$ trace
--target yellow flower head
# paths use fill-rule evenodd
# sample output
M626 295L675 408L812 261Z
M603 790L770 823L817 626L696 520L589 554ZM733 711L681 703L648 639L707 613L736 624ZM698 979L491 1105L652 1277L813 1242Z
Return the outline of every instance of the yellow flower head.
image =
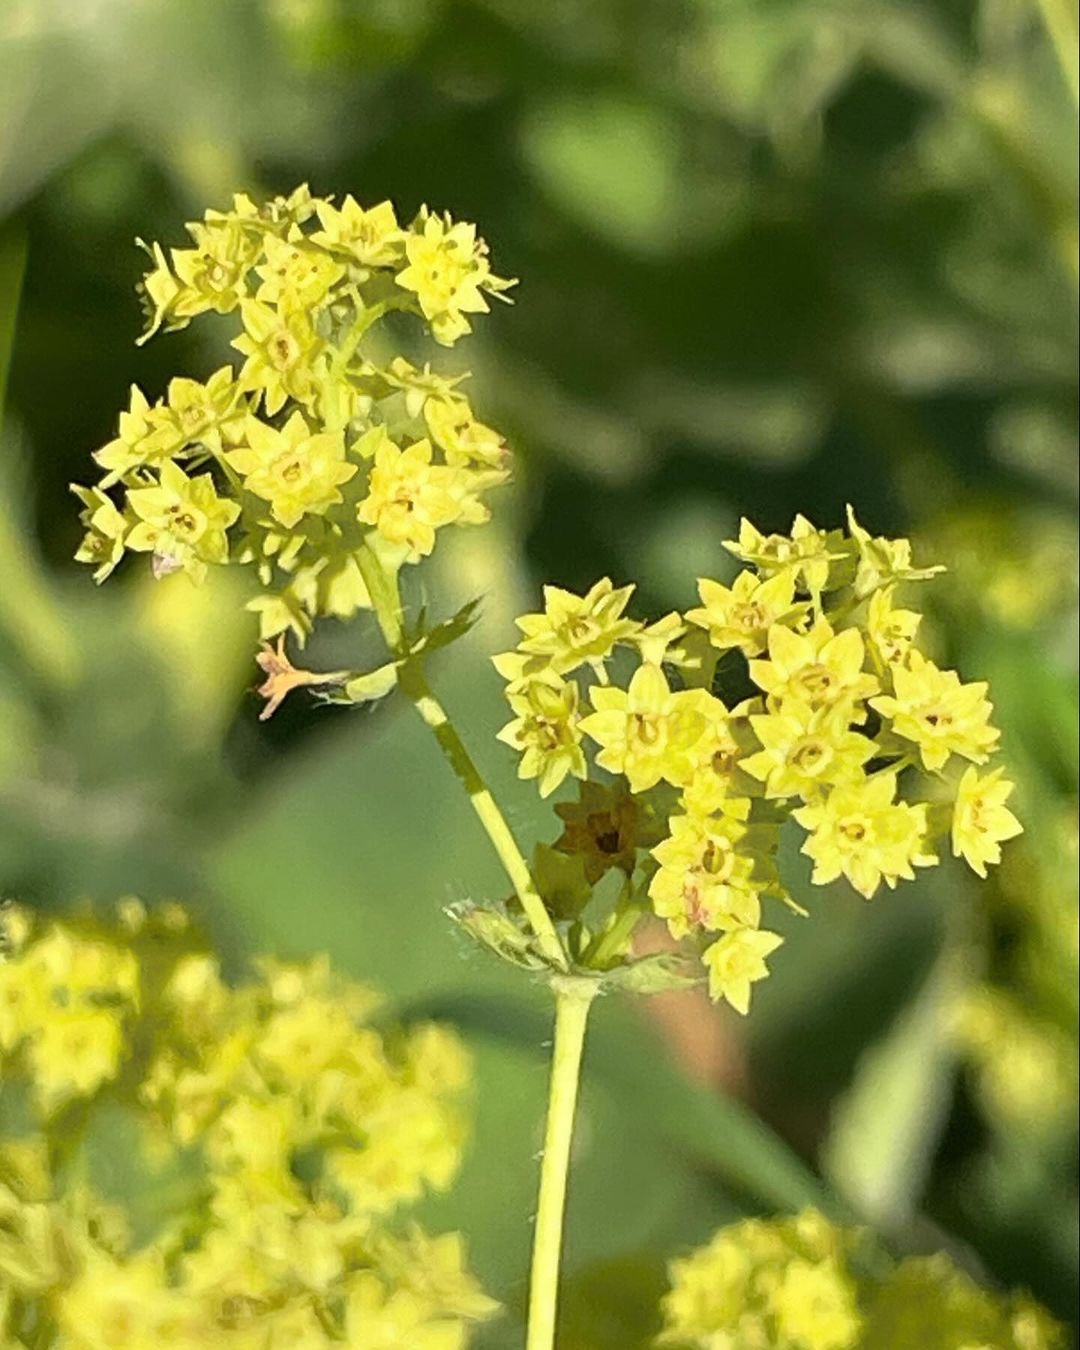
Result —
M914 611L893 607L893 587L886 587L876 591L871 595L867 608L866 628L870 646L883 664L893 666L904 661L916 636L922 618L921 614Z
M826 884L844 874L860 894L869 900L883 881L892 889L899 879L914 879L914 866L926 866L937 862L926 841L927 805L895 803L896 774L882 773L857 783L836 787L824 799L793 810L794 819L811 832L801 850L814 861L813 883Z
M326 345L316 333L304 310L279 311L254 299L246 299L240 304L244 333L233 340L231 345L247 357L239 376L239 388L261 392L267 415L276 414L291 397L310 411L318 390L320 375L317 365Z
M853 509L849 504L847 513L849 531L859 553L854 584L855 596L864 597L896 582L928 579L944 571L944 567L914 568L911 563L911 541L903 538L893 540L872 536L858 524Z
M389 440L384 440L376 451L367 495L357 509L359 521L375 526L382 539L405 548L407 556L413 560L433 552L436 530L461 518L463 510L463 482L460 471L432 463L432 446L426 438L400 449Z
M222 452L223 439L232 442L242 432L244 407L232 368L225 366L216 371L205 384L179 376L169 382L165 408L151 410L149 419L169 436L172 452L196 442L218 455ZM104 463L99 454L99 463Z
M287 310L310 309L326 302L328 295L345 274L345 266L322 249L313 246L298 229L293 237L283 239L270 234L266 236L263 246L265 260L254 269L262 281L255 295L255 300Z
M601 676L604 664L618 642L627 640L642 626L622 615L633 591L633 585L614 589L609 578L603 578L582 597L550 585L543 588L545 605L542 612L520 616L515 622L524 635L517 650L559 674L567 674L587 662Z
M725 1000L743 1016L749 1012L752 984L768 977L766 958L782 944L783 938L772 932L747 928L740 928L725 934L707 948L703 954L703 959L708 971L710 996L716 1001Z
M988 723L993 708L986 697L988 685L984 682L962 683L955 671L944 671L912 648L906 662L893 667L893 694L871 699L871 706L891 723L892 732L917 744L923 765L930 771L941 769L953 752L976 763L985 763L1001 734Z
M190 478L171 460L162 465L158 486L129 489L127 496L128 505L138 520L126 537L125 544L128 549L152 553L155 577L183 569L197 582L204 577L207 563L224 563L228 556L227 529L238 519L240 508L235 502L219 497L210 473Z
M316 201L315 210L322 228L311 235L311 241L336 254L367 267L383 267L396 265L402 257L405 236L398 224L393 206L388 200L364 210L350 193L343 200L339 209L328 200Z
M686 620L707 630L711 643L719 649L737 648L750 657L765 650L769 633L777 626L798 622L807 607L794 601L795 573L794 569L784 569L762 582L750 571L740 571L730 588L712 580L700 579L698 585L702 606L686 612Z
M423 414L431 437L444 453L448 464L479 465L496 470L505 471L508 450L500 434L474 418L468 401L460 395L428 397L424 402Z
M679 786L691 779L696 765L696 749L708 726L692 691L672 692L659 666L643 663L634 674L627 690L610 687L595 687L590 694L595 711L581 720L581 730L602 747L596 761L601 767L626 776L631 792L643 792L662 780Z
M586 778L587 766L581 743L582 722L578 718L578 689L576 683L564 681L554 674L531 679L523 686L508 691L507 698L517 716L498 733L498 739L523 752L518 772L522 779L538 778L541 796L548 796L570 773L579 778Z
M812 595L844 582L852 550L842 531L821 531L800 514L795 517L790 535L764 535L745 518L741 519L738 541L726 541L724 547L741 561L752 564L766 577L790 568Z
M817 797L824 789L838 784L858 782L863 776L863 766L875 755L874 741L849 729L843 709L813 708L807 703L786 698L777 712L764 715L752 715L749 719L762 750L739 761L741 769L765 784L765 795L771 799L798 795L807 800Z
M297 410L279 431L250 414L244 422L243 443L226 454L227 462L243 476L245 489L270 504L271 516L287 529L294 527L305 514L321 515L343 500L339 488L356 474L358 466L347 462L342 431L312 433L303 415Z
M772 706L791 698L813 709L840 707L848 711L852 720L864 720L865 712L855 706L879 690L879 683L873 675L863 673L865 646L859 630L851 628L837 634L827 620L820 617L806 634L799 634L776 624L768 633L768 660L752 660L749 664L751 679L768 694Z
M157 465L174 451L177 444L176 437L152 415L151 407L142 391L137 386L131 385L129 410L119 413L118 436L93 453L96 464L108 471L100 486L108 487L131 469L147 465Z
M674 816L668 822L671 833L651 853L661 866L650 883L648 892L657 915L666 920L673 937L682 937L695 930L722 931L757 927L760 920L760 897L753 882L754 858L739 850L739 842L746 833L746 826L733 817Z
M1003 770L999 768L980 778L974 766L968 766L960 780L953 812L951 837L954 856L962 856L979 876L986 878L988 864L998 864L1001 859L1000 843L1021 834L1023 826L1005 804L1014 789L1014 784L1003 778Z
M72 483L71 489L79 498L84 508L79 517L87 530L75 555L77 561L91 563L95 568L93 576L95 582L100 583L110 575L123 556L128 523L111 498L99 488L88 489Z
M490 310L482 291L497 293L513 284L492 276L487 259L486 246L478 239L473 225L430 214L424 210L405 239L406 266L397 276L397 285L415 293L420 308L437 342L450 347L461 336L472 330L466 315Z

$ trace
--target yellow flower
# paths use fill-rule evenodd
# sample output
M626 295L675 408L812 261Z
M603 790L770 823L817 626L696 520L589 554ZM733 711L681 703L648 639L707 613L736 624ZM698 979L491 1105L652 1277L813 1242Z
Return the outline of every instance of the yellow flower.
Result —
M114 1009L84 1007L71 1010L50 1007L40 1027L30 1039L28 1057L34 1080L36 1094L44 1109L50 1111L70 1097L91 1096L104 1083L117 1076L124 1047L121 1017Z
M188 1295L168 1287L160 1256L154 1252L123 1262L95 1253L68 1286L60 1291L56 1301L56 1318L63 1335L63 1344L74 1350L192 1350L199 1344L212 1344L217 1334Z
M192 443L202 444L214 454L221 455L223 434L227 440L235 440L242 428L244 407L232 368L226 365L215 372L205 384L190 379L178 377L169 382L165 408L150 410L149 419L169 434L172 445L176 450ZM105 464L99 453L98 462Z
M119 413L118 436L93 453L93 458L99 466L108 471L100 486L108 487L131 469L145 465L156 465L169 456L176 447L176 440L167 427L155 422L150 405L137 385L131 385L129 410Z
M245 421L244 443L226 454L227 462L244 476L244 488L269 503L272 516L290 530L307 514L322 515L332 506L344 501L338 488L356 474L357 466L346 461L343 434L340 430L313 434L302 414L297 410L279 431L250 414Z
M80 519L87 530L75 554L75 560L95 565L93 580L100 584L111 574L123 556L128 525L122 513L104 491L99 488L85 488L72 483L71 490L83 503L84 509L80 514Z
M780 1344L824 1350L853 1350L858 1344L863 1321L858 1309L854 1282L835 1260L815 1261L795 1259L788 1264L771 1296L772 1311Z
M230 344L247 357L239 376L240 389L262 391L267 415L278 413L289 397L310 408L318 391L320 375L316 367L325 344L315 332L306 313L302 309L280 312L256 300L246 299L241 303L241 314L245 332Z
M863 766L874 756L876 747L871 740L849 729L843 711L823 707L816 710L800 700L785 699L778 711L767 715L752 715L749 720L763 750L740 761L740 769L765 783L765 795L770 798L798 795L810 800L828 786L858 781L863 775Z
M719 649L737 648L750 657L765 650L768 634L775 626L799 621L807 607L794 601L795 572L789 569L782 571L762 582L750 571L740 571L730 588L709 579L699 579L698 586L702 606L686 612L686 620L707 630L712 644Z
M670 833L651 853L661 865L647 889L656 914L667 922L672 935L679 938L696 929L730 931L741 928L756 928L760 920L760 897L752 881L754 862L750 856L739 851L737 845L746 833L746 826L732 817L673 816L668 822Z
M343 199L340 209L327 200L316 200L315 210L322 228L310 236L313 243L368 267L391 266L398 262L402 255L405 236L398 224L392 203L385 201L365 210L350 193Z
M914 879L914 867L931 865L937 861L926 841L927 805L894 802L897 777L892 773L882 773L857 783L834 788L823 801L809 804L793 811L794 819L811 832L801 850L814 861L813 883L826 884L844 874L860 894L871 899L882 880L892 889L899 879Z
M844 582L852 548L841 531L821 531L800 514L795 517L790 535L764 535L745 518L740 519L739 540L725 542L724 547L741 561L752 564L766 577L789 568L802 579L807 590L814 595Z
M463 511L462 481L459 470L432 464L432 446L426 438L400 449L387 439L376 450L367 497L360 503L357 512L360 521L374 526L386 542L403 546L413 561L432 552L437 529L458 519Z
M981 779L973 766L968 766L959 783L952 821L952 845L954 856L962 856L980 877L987 877L987 864L998 864L1001 859L1000 843L1021 834L1024 828L1005 804L1015 785L1003 777L1003 769L996 769Z
M848 504L847 513L849 531L858 551L858 560L854 586L856 597L864 597L894 582L928 579L944 571L945 567L914 568L911 564L911 541L904 538L892 540L881 537L873 537L857 523L852 507Z
M790 698L817 709L841 706L850 711L852 720L864 721L866 711L854 708L856 704L879 691L880 685L873 675L863 673L865 649L861 633L852 627L837 635L827 620L820 617L806 634L797 634L779 624L770 629L768 636L769 660L750 660L749 673L754 682L768 694L771 706Z
M704 951L703 959L709 973L709 993L715 1001L725 1000L742 1015L748 1014L751 996L751 985L767 977L769 973L765 959L783 943L782 937L769 931L741 928L725 934Z
M611 687L594 687L590 696L595 711L581 721L581 730L602 747L596 761L601 767L626 776L631 792L647 791L662 779L679 786L690 780L696 766L695 751L708 726L692 692L672 692L659 666L644 664L635 672L627 691Z
M892 666L904 661L918 630L923 615L914 611L892 608L893 588L885 587L874 592L870 598L867 611L866 629L871 647L883 663Z
M406 267L397 275L397 285L415 293L421 310L437 342L450 347L461 336L472 330L466 315L490 310L481 290L497 293L513 284L492 276L486 256L486 246L477 238L475 226L422 212L417 222L405 238Z
M1001 734L988 723L993 708L986 698L986 682L961 683L955 671L944 671L912 648L905 663L893 667L894 694L871 699L871 707L891 722L891 728L896 734L917 744L924 766L933 771L941 768L953 752L976 763L985 763Z
M463 396L443 396L425 398L423 413L431 438L442 449L448 464L478 464L495 469L504 470L509 453L502 437L498 432L475 419L469 404Z
M552 676L533 678L517 690L508 690L507 699L517 716L498 733L498 739L524 753L517 772L522 779L538 778L540 795L547 797L571 772L580 779L587 776L587 765L581 743L581 725L578 718L578 691L577 684Z
M622 616L633 590L633 585L614 589L610 580L605 578L598 582L582 597L550 585L543 588L545 605L543 612L523 615L514 621L525 636L517 649L528 656L542 658L537 664L548 667L559 674L566 674L587 662L601 677L605 661L619 641L624 641L633 635L642 625Z
M176 463L168 461L161 467L159 486L129 489L127 502L138 519L125 540L126 547L136 551L152 552L154 575L160 577L180 569L186 570L197 582L205 576L207 562L224 563L228 556L227 530L237 519L241 508L234 502L219 498L210 474L202 474L190 479Z
M303 234L297 231L295 237L284 239L268 234L264 240L264 262L254 269L262 281L255 295L255 300L284 310L313 309L327 302L331 290L345 274L345 267L323 250L308 243Z
M220 222L189 224L187 228L195 243L194 249L171 249L172 264L182 288L171 307L174 316L185 320L207 310L225 314L236 308L246 294L247 276L259 254L259 242L251 237L235 220L224 220Z

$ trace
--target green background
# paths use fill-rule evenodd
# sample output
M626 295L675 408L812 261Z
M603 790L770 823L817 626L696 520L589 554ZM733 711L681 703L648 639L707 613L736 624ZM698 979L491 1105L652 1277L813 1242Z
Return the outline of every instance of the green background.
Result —
M1076 119L1067 58L1070 2L846 0L475 0L238 0L3 0L0 4L0 357L11 356L0 462L0 892L50 910L128 893L189 900L231 955L328 949L344 968L381 984L402 1016L435 1012L459 1022L477 1055L474 1142L455 1192L430 1204L431 1222L466 1229L479 1273L512 1311L486 1335L491 1346L516 1344L545 1081L543 995L465 946L439 914L448 902L503 894L499 869L423 728L392 702L368 713L288 702L270 724L256 723L254 627L239 615L244 582L230 573L195 592L181 576L158 585L132 566L99 591L70 559L80 535L69 481L85 481L134 379L154 398L173 373L205 376L223 354L197 327L137 349L137 236L181 244L181 224L240 189L390 196L406 218L424 202L478 223L500 272L522 283L441 365L472 370L472 401L516 449L516 479L486 530L447 537L412 593L441 613L482 594L484 620L432 673L525 842L553 837L552 819L492 736L507 715L487 655L512 643L512 615L534 605L541 580L583 590L601 575L638 583L637 614L690 605L697 576L732 574L722 546L744 513L765 529L787 529L796 510L832 527L849 501L873 530L914 535L919 556L951 565L932 593L927 635L941 657L992 683L1027 833L1008 872L986 888L950 865L867 906L841 887L811 895L794 849L786 865L813 918L794 922L747 1024L700 1001L600 1008L590 1049L568 1229L567 1350L627 1350L650 1333L664 1262L737 1213L791 1210L809 1199L871 1217L900 1251L947 1247L985 1280L1026 1285L1064 1317L1076 1303L1076 1113L1043 1105L1075 1079L1076 516ZM1019 1110L994 1107L977 1065L948 1034L951 1000L979 980L1011 994L1064 1067L1052 1082L1035 1072ZM328 623L311 646L311 665L360 664L372 635Z

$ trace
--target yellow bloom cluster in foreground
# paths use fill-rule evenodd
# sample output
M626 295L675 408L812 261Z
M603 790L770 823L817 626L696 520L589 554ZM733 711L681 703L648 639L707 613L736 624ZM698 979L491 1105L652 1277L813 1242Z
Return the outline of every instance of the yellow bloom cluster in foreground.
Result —
M199 1350L207 1346L268 1350L347 1344L359 1350L461 1350L472 1323L495 1310L466 1269L459 1235L433 1237L400 1223L403 1207L450 1183L464 1134L457 1102L471 1074L465 1051L453 1032L431 1024L386 1034L370 1021L379 1001L368 989L335 976L324 958L300 966L261 961L255 979L236 987L223 981L216 958L199 948L177 906L150 914L136 901L126 901L115 924L54 924L35 931L23 911L6 911L0 994L0 1345L41 1350ZM97 1177L103 1132L113 1165Z
M746 520L728 550L747 565L729 585L702 578L699 605L646 626L625 614L633 589L602 580L583 596L546 586L544 610L517 620L523 636L516 649L495 658L514 716L499 737L521 752L519 772L549 795L569 776L589 780L590 760L613 779L584 783L572 833L566 832L555 848L583 856L590 885L614 866L624 871L630 895L640 889L675 937L698 939L714 993L743 1013L781 938L761 926L763 900L772 897L793 905L775 864L783 825L797 825L818 886L843 877L865 898L913 877L949 846L982 877L1021 826L1006 804L1013 788L1000 769L979 772L998 745L985 682L964 683L955 671L941 669L914 645L921 615L897 604L897 588L942 570L912 566L910 542L871 536L849 510L848 530L821 531L800 515L788 535L763 535ZM665 822L658 840L639 830L644 821Z
M661 1343L691 1350L956 1350L960 1347L992 1347L996 1350L1063 1350L1062 1333L1044 1311L1025 1297L999 1297L982 1290L944 1255L908 1259L883 1270L881 1258L873 1259L858 1231L838 1228L811 1209L791 1219L742 1221L721 1230L707 1246L671 1264L671 1289L663 1301L664 1327Z
M349 195L338 206L303 189L259 205L238 194L230 211L207 211L202 221L190 223L191 248L149 248L154 266L142 285L152 322L147 333L179 328L207 312L230 317L240 364L222 366L204 383L178 376L153 404L135 387L115 438L94 455L104 475L95 487L76 486L87 531L77 554L103 581L127 552L149 554L155 576L182 570L198 582L211 564L246 563L255 568L262 590L249 606L258 612L264 639L290 629L302 641L320 614L347 618L371 603L360 563L364 543L390 566L417 562L432 552L439 528L488 520L483 494L507 479L507 451L499 433L476 419L457 377L445 377L396 355L379 359L364 347L370 331L392 310L413 314L437 342L448 347L470 330L470 319L513 284L491 273L486 247L472 226L422 210L410 224L400 224L389 201L365 210Z

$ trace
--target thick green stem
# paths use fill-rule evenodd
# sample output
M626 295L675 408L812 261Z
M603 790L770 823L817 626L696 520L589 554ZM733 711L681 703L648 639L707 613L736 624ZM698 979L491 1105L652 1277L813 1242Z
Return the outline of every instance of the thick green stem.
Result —
M547 909L535 886L528 865L504 817L448 715L431 690L419 661L404 661L399 676L400 687L434 735L446 759L468 794L469 800L507 874L543 954L558 969L567 969L567 956ZM388 573L375 555L365 548L360 551L360 566L385 640L393 655L404 655L404 628L396 579Z
M557 998L547 1117L532 1258L526 1350L554 1350L561 1247L570 1156L586 1027L595 987L591 982L556 976L551 982Z

